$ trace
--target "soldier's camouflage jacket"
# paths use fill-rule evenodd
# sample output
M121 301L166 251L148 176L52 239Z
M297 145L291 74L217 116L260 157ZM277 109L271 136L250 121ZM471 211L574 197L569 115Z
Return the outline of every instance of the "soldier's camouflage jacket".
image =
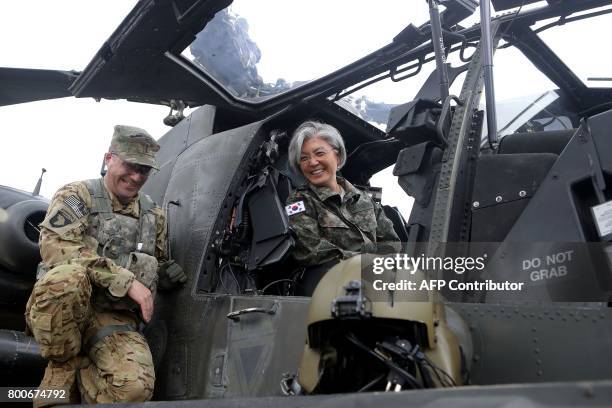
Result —
M42 260L47 271L61 264L76 264L85 267L92 284L107 291L112 298L121 298L125 296L135 277L133 272L129 270L116 259L99 255L99 242L90 235L92 218L89 214L92 208L92 197L87 186L87 181L79 181L64 186L56 192L48 209L45 219L41 224L40 245ZM165 215L159 207L155 206L150 211L155 214L155 248L150 249L155 258L161 263L167 260L166 245L166 228ZM121 204L112 193L103 187L110 199L113 213L121 214L138 220L140 213L140 203L138 197L125 205ZM102 180L93 180L97 182Z
M293 258L304 266L318 265L336 259L345 259L362 252L400 251L399 239L393 228L393 224L384 214L382 207L366 193L356 188L345 179L337 178L338 182L345 191L344 197L327 187L318 187L307 184L296 189L288 198L286 210L291 228L296 236L296 245L292 253Z

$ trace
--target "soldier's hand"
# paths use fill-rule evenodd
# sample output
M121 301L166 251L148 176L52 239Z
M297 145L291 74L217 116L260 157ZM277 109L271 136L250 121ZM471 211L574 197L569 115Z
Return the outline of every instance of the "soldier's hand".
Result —
M127 295L139 305L141 310L143 320L147 323L151 320L152 315L154 306L153 297L151 291L144 285L140 281L134 280L127 293Z
M159 272L159 279L158 286L162 289L168 290L183 284L187 281L187 277L180 265L174 261L170 260L161 265Z

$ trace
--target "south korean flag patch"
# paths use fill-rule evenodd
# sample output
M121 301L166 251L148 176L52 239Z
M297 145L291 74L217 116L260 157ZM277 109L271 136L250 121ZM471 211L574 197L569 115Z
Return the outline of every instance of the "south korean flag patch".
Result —
M288 205L285 207L287 215L289 216L297 214L305 211L304 201L300 201L295 203Z

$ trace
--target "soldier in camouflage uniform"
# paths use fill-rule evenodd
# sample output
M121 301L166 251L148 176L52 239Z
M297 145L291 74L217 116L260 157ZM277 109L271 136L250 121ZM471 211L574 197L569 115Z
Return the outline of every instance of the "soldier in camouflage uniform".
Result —
M42 406L71 402L100 403L148 401L152 396L155 378L151 353L145 339L139 331L141 321L149 322L153 313L154 298L157 286L169 288L185 282L186 277L179 265L167 259L165 214L148 196L138 193L152 168L156 168L155 155L160 147L145 130L129 126L116 126L109 151L105 155L106 173L103 178L72 183L60 188L54 196L41 226L40 247L43 261L39 268L39 278L26 305L26 323L40 346L41 353L49 362L40 386L40 390L61 389L68 391L71 400L36 399L33 405Z
M289 162L294 169L304 175L308 182L294 191L288 198L286 209L290 225L296 236L296 245L292 253L295 260L306 266L319 265L329 261L347 258L361 252L400 251L399 239L393 228L393 224L385 215L380 204L376 203L368 194L356 188L348 181L336 175L336 171L343 166L346 160L346 150L342 139L338 131L330 125L312 121L308 121L299 126L294 133L289 146Z

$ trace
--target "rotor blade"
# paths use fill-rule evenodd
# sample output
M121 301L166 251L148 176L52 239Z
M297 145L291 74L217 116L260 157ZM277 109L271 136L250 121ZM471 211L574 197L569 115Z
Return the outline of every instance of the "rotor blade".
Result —
M72 96L68 89L74 80L78 77L80 73L75 71L68 71L33 69L11 68L0 67L0 106L16 104L34 101L58 98Z

